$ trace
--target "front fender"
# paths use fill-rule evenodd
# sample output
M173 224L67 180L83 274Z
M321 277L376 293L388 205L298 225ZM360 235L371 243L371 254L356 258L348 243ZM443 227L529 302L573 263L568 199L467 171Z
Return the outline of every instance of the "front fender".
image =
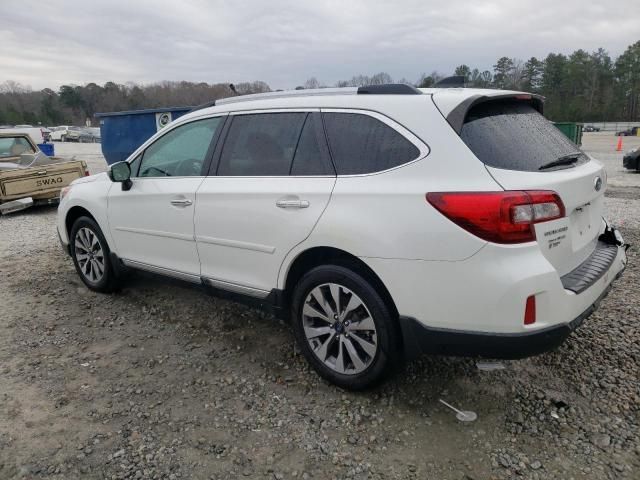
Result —
M59 235L64 243L69 243L69 233L66 223L68 215L75 208L81 208L87 211L93 217L100 227L110 249L113 253L115 247L115 243L111 235L110 227L107 213L108 199L109 192L113 184L104 173L95 177L104 175L104 179L100 178L88 181L90 177L85 177L82 182L74 183L69 191L61 201L58 210L57 226Z

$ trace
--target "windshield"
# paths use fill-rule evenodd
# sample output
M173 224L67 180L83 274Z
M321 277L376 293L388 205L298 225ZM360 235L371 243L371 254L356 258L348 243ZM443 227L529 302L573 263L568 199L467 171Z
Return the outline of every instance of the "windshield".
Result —
M471 109L467 116L460 135L462 139L478 158L488 166L504 169L522 171L553 171L572 167L588 162L589 158L557 128L530 105L522 102L509 101L483 103ZM559 161L557 160L575 157L572 161Z
M0 138L0 158L9 157L15 157L20 155L24 153L36 153L32 147L26 139L22 137L6 137L4 138Z

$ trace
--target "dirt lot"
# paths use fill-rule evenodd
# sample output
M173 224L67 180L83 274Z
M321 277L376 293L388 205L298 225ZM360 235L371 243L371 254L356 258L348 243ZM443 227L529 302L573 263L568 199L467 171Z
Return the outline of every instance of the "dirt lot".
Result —
M79 280L69 259L61 251L55 233L55 209L43 208L0 219L0 479L20 478L317 479L339 478L408 479L640 479L640 347L637 249L629 250L629 269L597 312L558 351L530 359L505 363L506 370L481 372L470 359L427 357L411 364L394 379L375 390L354 395L320 381L297 352L289 328L263 313L218 299L188 285L140 273L132 276L120 293L109 296L90 293ZM621 155L613 152L614 136L585 133L584 148L607 164L611 188L607 197L608 215L617 223L630 243L640 245L640 175L621 169ZM58 154L87 159L93 172L106 168L96 145L55 144ZM464 425L438 403L441 398L478 414L478 421ZM625 149L640 143L640 139L625 139Z

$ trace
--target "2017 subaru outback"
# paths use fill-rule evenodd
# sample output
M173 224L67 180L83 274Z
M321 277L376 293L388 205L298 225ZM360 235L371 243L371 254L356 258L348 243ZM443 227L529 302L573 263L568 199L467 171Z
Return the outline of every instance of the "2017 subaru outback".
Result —
M591 313L627 263L622 238L602 217L606 175L602 165L585 154L542 116L542 98L519 92L464 89L416 89L403 85L283 92L228 98L179 118L142 145L127 161L112 165L110 172L77 180L62 193L57 230L84 283L94 291L112 291L124 267L146 270L213 287L218 293L257 304L289 317L303 353L319 374L342 387L359 389L377 382L405 357L423 352L515 358L536 354L556 346Z

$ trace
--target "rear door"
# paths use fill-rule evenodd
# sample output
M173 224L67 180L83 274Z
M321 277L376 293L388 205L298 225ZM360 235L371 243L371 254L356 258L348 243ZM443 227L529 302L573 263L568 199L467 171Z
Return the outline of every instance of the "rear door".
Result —
M558 193L565 205L566 217L555 221L539 223L535 226L537 240L543 253L561 275L568 273L585 260L594 250L603 225L604 191L606 175L602 164L592 159L526 102L509 100L497 100L482 103L469 111L460 134L463 141L485 165L490 174L506 190L552 190Z
M195 232L203 277L214 286L263 298L276 286L279 269L286 254L310 234L328 202L335 183L335 175L330 162L318 111L290 111L240 112L230 115L228 128L224 135L224 143L217 153L218 163L197 191L195 219Z

